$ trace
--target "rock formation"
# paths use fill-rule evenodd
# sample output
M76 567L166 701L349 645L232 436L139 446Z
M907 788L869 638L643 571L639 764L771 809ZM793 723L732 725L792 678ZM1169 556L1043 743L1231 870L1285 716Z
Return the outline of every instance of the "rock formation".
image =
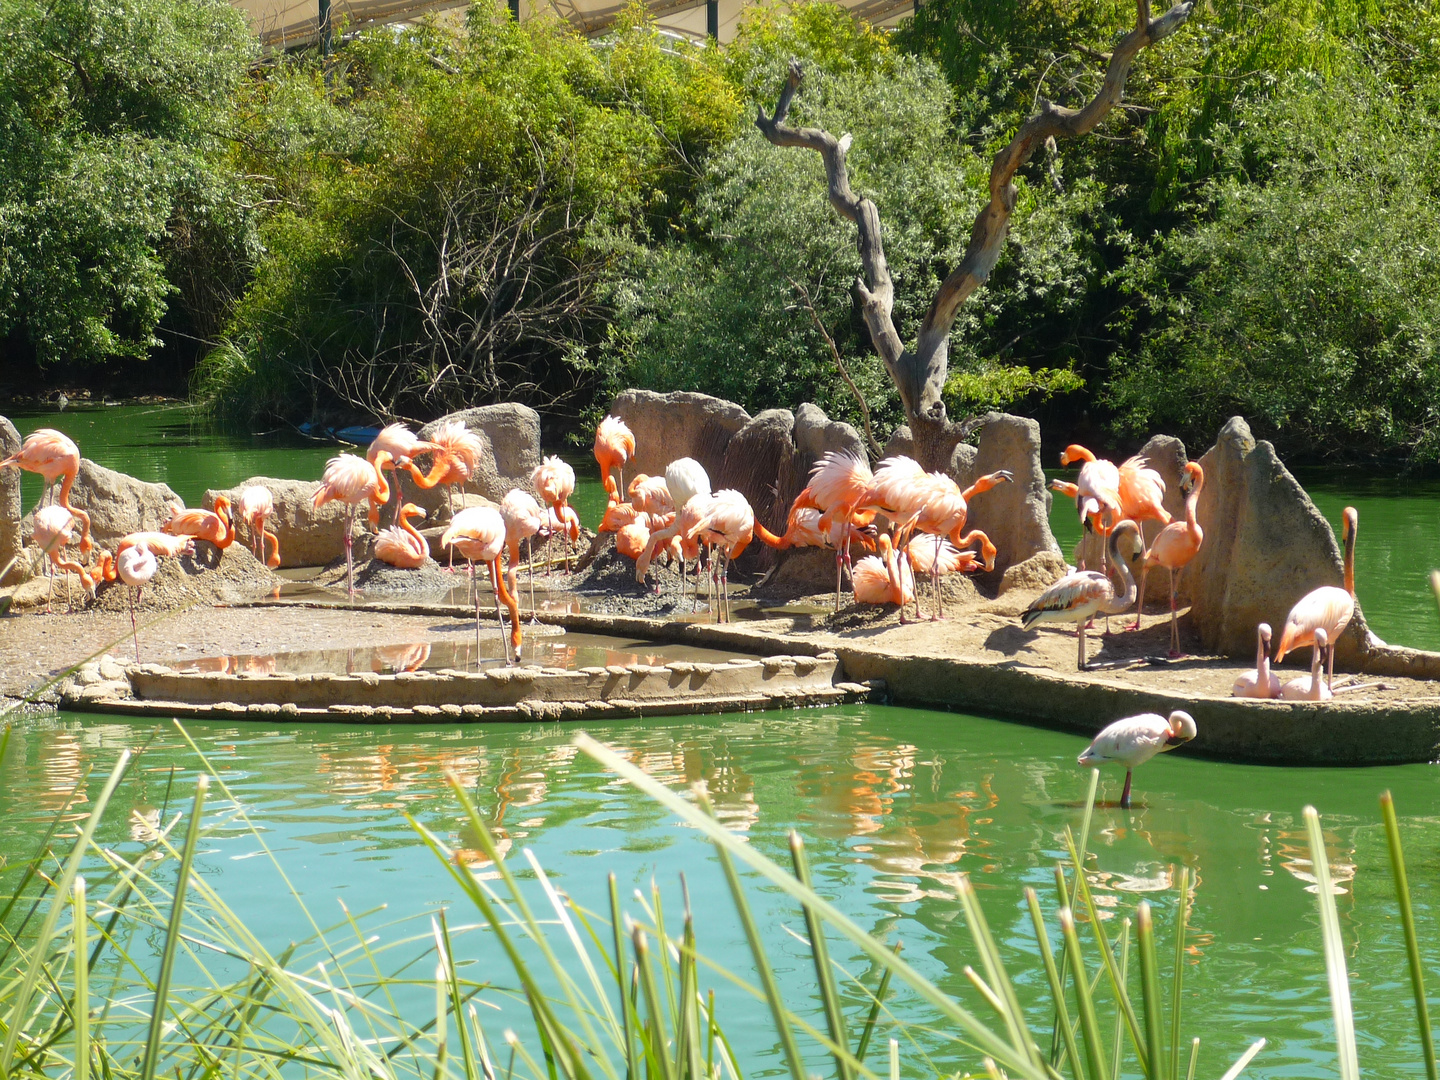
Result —
M278 537L282 568L325 565L344 556L344 534L349 508L345 503L332 502L317 510L312 503L321 482L263 477L253 477L228 490L206 490L203 501L205 509L213 509L217 495L227 495L235 504L244 488L253 484L265 485L274 497L275 511L265 526ZM251 546L251 537L246 524L238 522L236 546ZM366 511L368 504L363 504L357 513L357 521Z
M952 458L950 475L964 489L980 476L1004 469L1013 473L1014 481L975 496L969 506L967 527L984 530L997 548L995 572L1002 575L1010 567L1045 552L1059 557L1061 551L1049 527L1051 497L1040 463L1040 427L1035 420L992 411L981 420L976 447L960 444ZM1039 567L1060 565L1042 561L1026 579L1035 577Z
M128 533L144 530L157 530L170 518L172 505L184 506L183 500L167 485L142 481L126 474L106 468L82 456L77 480L71 491L71 504L90 513L92 539L97 546L107 546Z
M0 585L16 584L25 573L19 561L8 575L3 573L4 567L21 552L23 544L20 520L22 509L20 469L8 468L0 471ZM0 416L0 460L20 450L21 440L15 427L7 418Z
M628 389L617 395L608 412L619 417L631 428L636 440L636 455L625 468L627 481L636 472L662 476L669 461L689 456L700 462L711 478L713 487L724 466L725 451L731 440L752 418L737 404L703 394L677 391L665 394L644 390Z

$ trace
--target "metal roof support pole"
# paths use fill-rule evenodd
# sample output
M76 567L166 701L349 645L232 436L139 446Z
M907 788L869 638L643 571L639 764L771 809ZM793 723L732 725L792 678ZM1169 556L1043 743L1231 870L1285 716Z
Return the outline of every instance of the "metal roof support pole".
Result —
M518 23L520 20L520 0L508 0L508 8L514 20Z
M706 0L706 33L708 38L718 40L718 0Z
M329 57L332 51L331 32L331 0L318 0L318 12L317 21L321 51L322 56Z

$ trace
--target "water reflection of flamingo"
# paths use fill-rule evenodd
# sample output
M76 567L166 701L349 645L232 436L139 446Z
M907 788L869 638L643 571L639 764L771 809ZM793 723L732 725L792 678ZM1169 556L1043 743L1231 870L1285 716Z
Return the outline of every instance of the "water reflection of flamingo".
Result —
M373 650L372 671L379 672L388 669L395 672L412 672L420 669L429 659L431 652L431 645L427 642L379 645Z

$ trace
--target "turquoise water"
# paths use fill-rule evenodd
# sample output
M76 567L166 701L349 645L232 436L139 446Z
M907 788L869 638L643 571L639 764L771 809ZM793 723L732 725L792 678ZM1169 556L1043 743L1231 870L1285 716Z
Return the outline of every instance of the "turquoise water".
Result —
M603 912L606 873L616 873L623 897L658 884L672 919L680 907L678 874L688 880L702 951L743 975L753 968L712 851L700 838L575 751L570 727L537 724L470 727L190 724L189 731L275 854L272 865L253 834L231 825L206 838L199 870L272 949L309 936L312 924L387 905L367 921L393 964L428 948L429 917L444 907L453 926L476 921L446 870L420 843L405 813L460 850L477 847L440 773L454 768L521 871L526 847L581 906ZM1064 827L1077 828L1088 775L1074 763L1082 738L959 714L870 706L597 724L588 729L671 787L706 780L723 820L783 865L792 827L805 837L819 890L870 932L903 943L907 959L977 1014L987 1011L962 974L966 964L979 965L954 890L960 873L970 874L1037 1029L1049 1031L1021 889L1033 885L1053 913L1053 865L1062 854ZM1202 1039L1199 1076L1218 1076L1255 1037L1270 1041L1248 1076L1333 1076L1329 1005L1300 808L1309 801L1322 811L1349 961L1364 1067L1374 1075L1419 1076L1412 1014L1403 1004L1404 950L1387 875L1376 795L1391 788L1399 805L1426 961L1440 960L1440 866L1434 838L1440 797L1433 768L1271 769L1197 761L1181 752L1158 758L1136 773L1137 809L1097 809L1089 875L1104 910L1123 916L1145 898L1158 908L1162 951L1171 947L1177 870L1186 865L1197 883L1191 915L1184 1029ZM63 714L21 723L0 773L0 855L24 855L78 777L92 798L121 748L147 747L98 836L121 853L138 851L128 818L158 812L175 766L169 813L190 801L197 760L172 727ZM749 883L776 977L792 1007L821 1023L799 912L777 890ZM714 979L723 1024L752 1076L784 1072L764 1006ZM918 1028L904 1049L905 1076L927 1074L920 1049L944 1072L978 1064L953 1045ZM512 982L486 933L462 935L461 958L501 984ZM873 988L876 974L854 951L832 938L834 958ZM907 1025L934 1020L911 996L900 995L892 1007ZM402 1007L423 1018L434 1003L424 977ZM496 995L495 1029L522 1019ZM231 807L216 790L208 819L219 823ZM1103 777L1102 798L1115 799L1121 776ZM848 993L852 1024L862 1022L864 1001ZM872 1064L883 1071L884 1027ZM289 896L286 880L303 898L308 914ZM811 1065L829 1075L818 1051Z

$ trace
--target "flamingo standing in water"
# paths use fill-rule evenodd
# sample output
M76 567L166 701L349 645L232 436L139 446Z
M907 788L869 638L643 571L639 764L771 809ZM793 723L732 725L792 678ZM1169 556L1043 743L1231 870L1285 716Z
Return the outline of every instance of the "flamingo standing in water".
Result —
M1287 653L1308 644L1315 644L1315 630L1324 627L1329 644L1327 668L1327 686L1333 691L1334 647L1350 622L1355 610L1354 557L1358 516L1356 508L1346 507L1343 512L1344 574L1344 587L1322 586L1305 595L1292 608L1282 629L1275 660L1281 663Z
M1116 614L1126 611L1136 597L1136 585L1128 565L1128 558L1143 551L1143 545L1139 525L1123 519L1111 530L1107 545L1110 557L1106 572L1078 571L1068 575L1052 585L1033 601L1021 616L1022 625L1026 630L1038 622L1072 622L1077 624L1079 644L1078 665L1080 671L1086 670L1085 649L1085 627L1096 613ZM1123 593L1116 589L1110 574L1118 574L1124 586Z
M610 501L615 502L620 500L620 493L624 488L623 468L634 455L636 447L634 434L621 418L611 415L605 417L598 426L594 442L594 455L600 468L602 481ZM612 468L619 475L618 483L611 475Z
M81 524L82 530L78 551L83 555L91 551L90 518L87 512L71 505L70 500L71 489L78 474L80 456L77 444L56 429L42 428L27 436L18 452L0 462L0 468L15 467L42 475L46 491L42 495L42 504L57 480L62 480L57 500Z
M426 517L424 509L413 503L404 503L399 509L397 516L398 523L378 532L374 542L374 557L389 565L404 569L415 569L423 566L430 556L426 539L409 523L412 517Z
M186 510L176 504L171 506L171 518L162 527L162 531L171 535L192 537L206 540L222 550L229 547L235 539L236 533L233 519L230 512L231 500L223 495L216 498L214 512L201 509Z
M570 543L579 537L579 517L567 502L575 491L576 480L573 468L557 456L549 456L532 472L532 482L540 499L549 509L550 527L546 540L547 574L551 571L549 556L550 534L556 532L561 534L565 552L565 570L569 572Z
M521 539L528 541L530 546L529 581L532 606L532 622L537 621L534 582L533 559L533 538L548 527L548 516L534 497L518 488L510 490L503 498L498 509L504 521L509 565L509 589L512 594L518 594L517 586L519 549Z
M732 489L722 489L712 496L707 511L694 526L690 533L693 538L708 548L717 546L721 549L718 556L719 602L716 613L718 622L731 621L728 597L728 565L740 556L752 541L756 527L753 511L748 502L741 493Z
M266 566L272 569L279 568L280 560L278 536L266 529L266 523L275 511L273 496L269 489L262 485L249 485L241 491L237 504L238 518L245 522L251 534L254 553L257 559L264 561ZM273 545L268 558L264 553L267 543Z
M1126 777L1120 801L1121 808L1129 809L1133 770L1160 753L1168 751L1195 738L1197 733L1195 721L1187 711L1174 710L1167 719L1151 712L1118 720L1102 730L1077 760L1080 765L1098 768L1101 764L1116 763L1126 766Z
M313 497L313 504L317 509L332 501L343 501L350 507L344 534L347 571L347 586L349 598L353 601L355 596L353 568L353 531L355 512L360 502L368 499L371 504L369 519L373 525L378 523L379 506L388 501L389 487L382 472L390 463L389 452L381 450L373 463L350 454L337 455L328 460L322 476L321 485Z
M1256 668L1243 674L1236 679L1232 687L1232 697L1259 699L1274 699L1279 697L1281 692L1280 679L1270 670L1268 654L1272 636L1272 629L1268 623L1261 622L1257 627L1257 635L1258 643Z
M1199 552L1204 536L1203 531L1196 521L1196 507L1204 482L1203 468L1195 461L1186 464L1180 487L1185 493L1186 521L1169 523L1159 532L1146 554L1142 567L1136 622L1131 629L1139 629L1148 574L1152 567L1163 566L1168 569L1170 581L1171 643L1170 654L1171 658L1180 656L1178 625L1176 606L1176 574L1187 566Z
M470 564L472 588L475 594L476 640L477 652L480 646L480 614L478 589L475 585L474 563L478 561L488 565L495 594L497 618L500 627L507 665L519 659L521 645L518 602L507 588L500 561L506 540L506 524L498 508L492 505L466 507L458 513L441 537L441 546L453 546ZM511 630L507 640L501 607L502 603L511 613ZM510 654L513 644L514 660Z

